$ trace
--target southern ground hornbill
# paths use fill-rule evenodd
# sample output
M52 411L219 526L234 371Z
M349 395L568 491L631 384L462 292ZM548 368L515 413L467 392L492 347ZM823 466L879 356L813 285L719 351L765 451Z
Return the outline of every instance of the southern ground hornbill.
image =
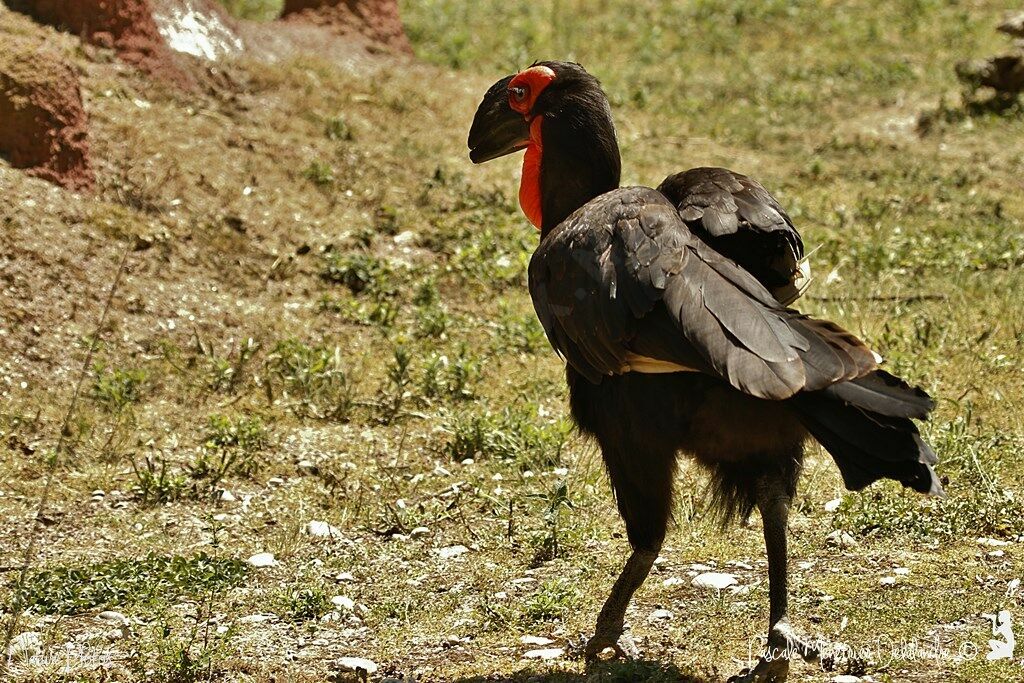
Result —
M591 659L611 648L621 657L636 654L624 625L626 605L647 576L664 539L671 509L677 453L687 454L709 470L715 507L725 519L748 516L756 506L763 520L770 587L768 653L734 681L785 681L791 654L816 658L816 647L796 634L787 620L787 519L808 438L813 436L833 457L849 490L858 490L881 478L892 478L915 490L942 496L942 488L931 466L937 461L911 419L925 419L934 405L926 393L877 368L877 357L862 341L832 323L808 317L786 306L799 295L801 241L787 214L758 182L721 168L699 168L668 177L657 190L644 187L619 188L620 158L609 104L597 80L577 64L545 61L495 83L483 98L469 134L470 159L479 163L525 148L519 200L524 213L540 231L540 243L529 266L529 292L550 342L565 360L572 415L581 430L597 440L633 550L600 613L585 654Z

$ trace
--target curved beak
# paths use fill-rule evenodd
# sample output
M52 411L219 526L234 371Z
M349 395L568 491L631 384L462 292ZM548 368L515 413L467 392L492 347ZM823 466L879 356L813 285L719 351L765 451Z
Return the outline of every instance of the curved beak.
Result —
M514 76L509 75L496 83L488 90L478 108L471 127L468 140L471 161L478 164L512 153L526 147L530 140L530 129L523 116L509 107L507 92L508 85Z

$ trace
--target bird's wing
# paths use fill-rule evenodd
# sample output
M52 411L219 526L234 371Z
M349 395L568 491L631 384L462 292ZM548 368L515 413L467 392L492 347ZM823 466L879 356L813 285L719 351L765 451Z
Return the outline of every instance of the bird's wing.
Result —
M832 323L814 320L782 306L752 275L696 238L664 196L649 188L623 188L600 196L577 211L545 237L531 260L529 271L530 289L536 310L551 343L573 368L595 383L603 376L631 371L631 359L638 356L719 377L747 394L777 400L866 374L876 366L872 353L862 342Z
M782 303L789 304L801 295L809 280L801 238L790 218L772 195L758 181L723 168L701 167L668 176L658 188L678 210L680 215L692 232L720 253L733 260L753 275Z

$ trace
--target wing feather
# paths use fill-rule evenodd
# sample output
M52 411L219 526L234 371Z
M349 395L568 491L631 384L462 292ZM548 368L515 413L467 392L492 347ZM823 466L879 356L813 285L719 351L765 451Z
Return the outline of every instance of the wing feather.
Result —
M594 383L604 376L629 371L631 360L652 368L680 367L716 376L741 391L761 398L782 400L804 390L820 389L874 369L874 356L862 342L832 323L813 320L781 305L751 274L707 245L690 231L676 207L659 193L648 188L624 188L604 194L581 208L544 238L529 266L530 288L537 313L551 343L572 367Z

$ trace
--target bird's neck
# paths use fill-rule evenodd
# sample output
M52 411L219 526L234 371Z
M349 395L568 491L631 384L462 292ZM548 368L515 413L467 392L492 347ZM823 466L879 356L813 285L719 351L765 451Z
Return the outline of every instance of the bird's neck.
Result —
M620 157L613 124L606 102L603 107L589 107L584 110L535 118L531 124L531 142L526 151L520 195L520 205L532 223L540 229L542 239L577 209L596 197L620 186Z

